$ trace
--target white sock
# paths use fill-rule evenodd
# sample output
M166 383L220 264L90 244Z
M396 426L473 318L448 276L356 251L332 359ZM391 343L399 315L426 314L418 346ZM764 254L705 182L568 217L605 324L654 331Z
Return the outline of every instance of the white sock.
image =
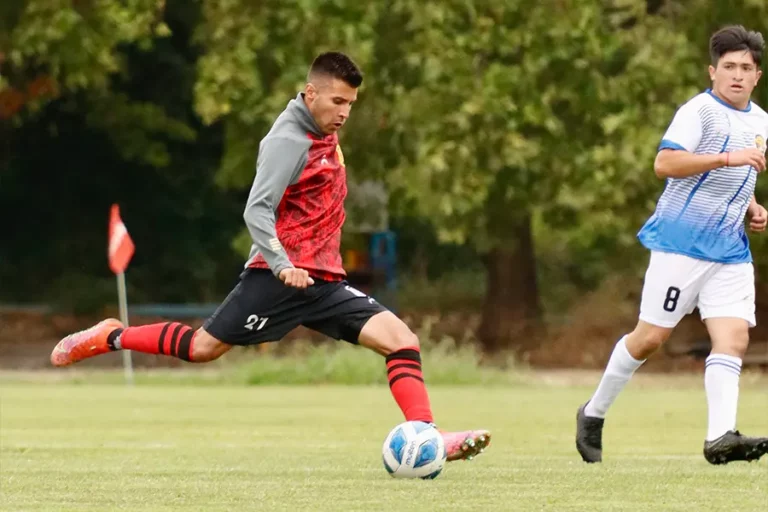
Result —
M706 440L711 441L717 439L730 430L735 430L738 403L739 387L739 381L742 363L741 358L723 354L712 354L706 359L705 374L705 387L708 405L708 431Z
M645 362L637 360L631 356L626 347L626 335L617 342L610 358L600 383L595 393L585 408L585 416L604 418L609 408L635 372Z

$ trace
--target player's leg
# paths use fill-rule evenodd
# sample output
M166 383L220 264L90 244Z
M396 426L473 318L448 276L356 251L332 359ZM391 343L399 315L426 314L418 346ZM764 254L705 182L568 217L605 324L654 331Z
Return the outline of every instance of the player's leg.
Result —
M67 336L58 343L51 354L51 363L56 366L66 366L87 358L113 351L123 349L152 354L168 355L190 362L207 362L216 359L231 349L233 345L246 345L279 339L299 324L298 318L291 315L289 310L295 305L297 291L286 287L268 271L247 271L215 313L196 331L186 325L175 322L166 322L126 328L116 319L107 319L86 330Z
M191 362L200 363L215 360L231 349L233 345L221 341L209 333L202 327L194 331L189 326L174 322L160 323L114 330L108 338L110 349L115 350L125 349L145 353L167 355Z
M615 346L613 350L601 380L593 396L585 407L585 414L590 417L604 418L608 410L637 369L643 364L648 357L658 350L671 334L673 329L652 324L645 321L639 320L634 330L620 339Z
M170 322L125 328L121 322L115 319L107 319L90 328L67 336L56 345L51 354L51 363L55 366L67 366L85 359L120 349L128 349L146 353L170 355L188 361L202 362L214 359L228 350L230 346L220 342L201 329L196 332L189 326L174 322Z
M705 365L705 387L708 405L708 427L704 445L704 456L711 464L722 464L739 460L756 460L768 452L768 438L754 438L741 435L736 428L740 376L743 357L749 344L749 328L755 326L754 275L752 264L723 265L702 288L699 300L699 309L710 336L712 348Z
M576 443L577 449L585 462L593 463L602 461L602 432L606 415L608 410L639 367L644 363L648 356L657 350L669 337L673 329L662 327L640 320L634 330L620 339L614 348L600 382L595 392L588 402L579 407L577 414L577 424Z
M333 338L364 346L385 357L390 391L407 421L434 422L427 390L424 381L419 341L417 337L404 322L373 299L345 283L327 283L313 290L321 295L315 302L305 321L304 325ZM490 442L490 433L484 430L457 432L442 432L445 441L448 460L470 459L484 450Z
M433 423L433 417L427 392L424 386L418 337L401 320L373 299L346 283L317 283L311 292L317 296L303 323L307 327L331 337L362 345L386 357L390 388L395 399L407 420Z
M600 462L602 458L602 430L607 412L636 371L668 338L679 321L694 308L701 284L713 267L710 263L674 254L653 252L646 272L640 309L640 318L635 329L617 342L597 389L589 401L577 410L577 424L576 447L585 462Z
M424 383L419 341L417 336L398 318L392 312L384 311L371 311L371 317L362 325L356 340L360 345L370 349L385 357L389 384L392 393L407 421L422 421L433 424L433 416L427 391Z
M359 344L385 356L389 384L391 392L402 411L407 421L414 420L434 423L426 387L423 376L419 341L417 337L404 322L391 312L385 311L374 315L363 325L358 340ZM447 460L470 460L475 456L483 452L490 442L491 434L486 430L476 430L449 432L441 430L446 448Z

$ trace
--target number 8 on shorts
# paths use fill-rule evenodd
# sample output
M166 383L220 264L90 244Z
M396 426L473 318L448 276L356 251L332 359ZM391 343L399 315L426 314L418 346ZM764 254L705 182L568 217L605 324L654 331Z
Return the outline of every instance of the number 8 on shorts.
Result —
M701 260L678 254L652 251L650 261L645 277L640 310L640 320L665 328L674 328L683 317L698 307L702 319L717 317L732 317L745 319L752 328L755 324L754 303L754 271L751 263L738 263L730 264Z

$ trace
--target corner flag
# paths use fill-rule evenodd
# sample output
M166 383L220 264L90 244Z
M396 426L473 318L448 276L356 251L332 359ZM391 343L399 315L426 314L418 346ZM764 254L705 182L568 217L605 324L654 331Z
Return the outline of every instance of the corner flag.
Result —
M109 228L109 240L108 251L109 265L114 274L120 274L125 271L134 253L135 247L133 242L120 216L119 207L117 204L113 204L111 210Z
M125 280L125 272L134 253L135 247L133 242L128 233L127 229L120 216L118 204L113 204L111 208L108 237L108 259L110 268L117 276L119 306L121 321L128 328L127 296ZM127 384L133 384L133 371L130 350L122 350L125 376Z

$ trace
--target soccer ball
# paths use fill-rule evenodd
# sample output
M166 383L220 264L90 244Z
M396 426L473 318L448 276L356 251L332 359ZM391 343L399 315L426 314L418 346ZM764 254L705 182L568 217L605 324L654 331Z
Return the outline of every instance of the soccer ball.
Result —
M434 479L440 474L446 461L446 452L443 438L439 431L431 424L419 421L409 421L400 424L393 428L385 439L382 449L383 463L385 468L392 477L399 478L411 478Z

